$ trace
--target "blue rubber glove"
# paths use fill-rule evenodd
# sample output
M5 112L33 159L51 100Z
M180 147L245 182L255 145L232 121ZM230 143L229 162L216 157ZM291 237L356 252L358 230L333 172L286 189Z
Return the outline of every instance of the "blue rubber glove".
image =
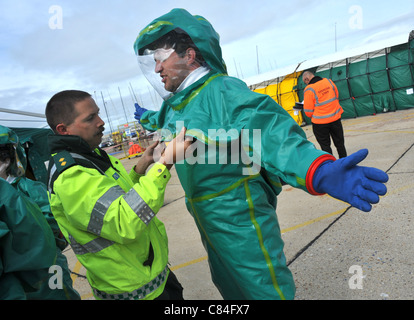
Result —
M143 108L138 105L138 103L135 103L135 107L136 111L134 114L135 115L134 118L139 121L141 118L143 114L143 113L147 111L147 109Z
M363 211L367 212L371 210L371 204L379 203L379 195L385 195L387 191L386 185L382 184L388 181L388 175L381 170L374 168L359 166L357 164L364 160L368 154L368 149L362 149L347 157L334 161L325 161L316 171L313 178L313 186L315 190L320 193L326 193L335 198L342 200Z

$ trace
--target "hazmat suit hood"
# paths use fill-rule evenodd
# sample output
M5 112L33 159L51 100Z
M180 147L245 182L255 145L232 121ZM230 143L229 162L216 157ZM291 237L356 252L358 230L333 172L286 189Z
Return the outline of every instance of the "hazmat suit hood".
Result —
M154 78L158 80L161 78L155 74L154 70L146 70L145 67L146 62L140 62L140 58L145 56L152 44L168 33L174 30L189 35L201 54L209 68L215 72L222 73L226 73L226 67L222 58L222 54L219 42L219 36L208 20L198 15L192 15L187 11L183 9L173 9L172 11L154 20L140 32L134 44L134 50L139 60L141 69L148 80L163 98L167 99L170 94L166 91L156 87ZM152 62L155 59L151 58Z
M25 170L27 163L25 152L23 148L19 142L19 138L15 132L9 128L0 125L0 147L5 148L6 146L10 147L11 153L10 163L8 167L8 174L16 177L23 176L25 172Z

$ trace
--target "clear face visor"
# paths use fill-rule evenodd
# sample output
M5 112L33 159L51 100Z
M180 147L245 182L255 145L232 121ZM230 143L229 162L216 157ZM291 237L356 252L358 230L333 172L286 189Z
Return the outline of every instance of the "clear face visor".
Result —
M164 100L168 99L173 92L175 92L181 88L184 81L194 70L191 65L194 63L191 58L187 55L188 51L184 52L180 54L175 51L175 43L172 48L160 48L153 50L145 49L143 54L138 56L138 62L143 73L147 79ZM194 61L200 65L200 63L195 59ZM191 51L191 48L186 49Z
M147 79L160 96L165 100L170 96L171 92L167 91L163 82L160 73L156 71L158 71L158 64L163 62L167 60L175 50L172 48L167 49L163 48L159 48L155 50L145 49L143 54L138 56L138 63L140 67L142 72Z

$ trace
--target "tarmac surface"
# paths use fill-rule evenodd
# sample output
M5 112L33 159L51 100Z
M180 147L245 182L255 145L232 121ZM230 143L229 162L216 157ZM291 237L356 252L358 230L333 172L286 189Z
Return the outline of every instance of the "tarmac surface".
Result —
M369 149L369 155L360 165L380 168L389 174L388 191L369 213L365 213L327 195L313 196L286 184L278 198L277 214L285 244L284 250L288 265L294 276L297 289L295 300L410 300L414 298L414 159L414 108L352 119L343 120L346 148L349 155L363 148ZM184 299L189 300L222 300L221 296L212 282L207 260L207 255L192 217L186 210L183 191L173 167L172 177L167 187L164 205L158 213L158 218L165 223L169 240L171 268L184 288ZM84 301L94 299L85 276L86 271L77 260L71 249L67 248L64 252L68 259L74 285ZM310 125L303 127L308 139L318 147ZM121 160L128 170L136 163L137 158Z

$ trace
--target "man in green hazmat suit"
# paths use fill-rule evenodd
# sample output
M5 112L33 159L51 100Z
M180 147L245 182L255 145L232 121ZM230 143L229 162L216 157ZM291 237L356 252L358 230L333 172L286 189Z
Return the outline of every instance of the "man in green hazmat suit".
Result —
M20 193L1 177L0 179L0 293L0 300L27 300L29 294L37 292L44 282L48 282L50 275L48 272L50 267L55 264L56 255L53 234L37 205L25 196Z
M135 116L147 130L158 131L164 140L169 140L185 125L188 134L196 139L196 149L191 157L175 167L185 192L187 208L195 220L207 253L213 281L225 299L293 299L295 294L294 280L287 266L276 212L277 195L282 191L280 179L293 186L315 195L328 193L365 211L371 210L371 204L379 201L378 194L385 194L388 176L380 170L356 165L367 156L367 150L362 150L347 158L337 160L331 155L316 149L290 115L268 96L250 91L244 82L227 75L220 48L218 35L209 22L201 16L194 16L182 9L176 9L154 20L140 32L134 46L142 72L164 100L159 112L151 111L136 105Z
M4 179L16 189L21 194L29 198L42 212L53 233L56 245L53 249L56 255L54 265L60 266L61 274L61 287L49 286L49 280L50 276L47 269L44 274L48 276L44 278L38 291L27 293L27 299L36 300L80 300L80 296L73 288L67 261L67 258L63 255L62 251L67 247L67 243L62 234L51 212L46 186L43 183L29 179L25 177L25 170L27 166L27 161L24 149L19 142L19 139L15 132L9 128L0 125L0 164L2 164L2 169L0 169L0 177Z

